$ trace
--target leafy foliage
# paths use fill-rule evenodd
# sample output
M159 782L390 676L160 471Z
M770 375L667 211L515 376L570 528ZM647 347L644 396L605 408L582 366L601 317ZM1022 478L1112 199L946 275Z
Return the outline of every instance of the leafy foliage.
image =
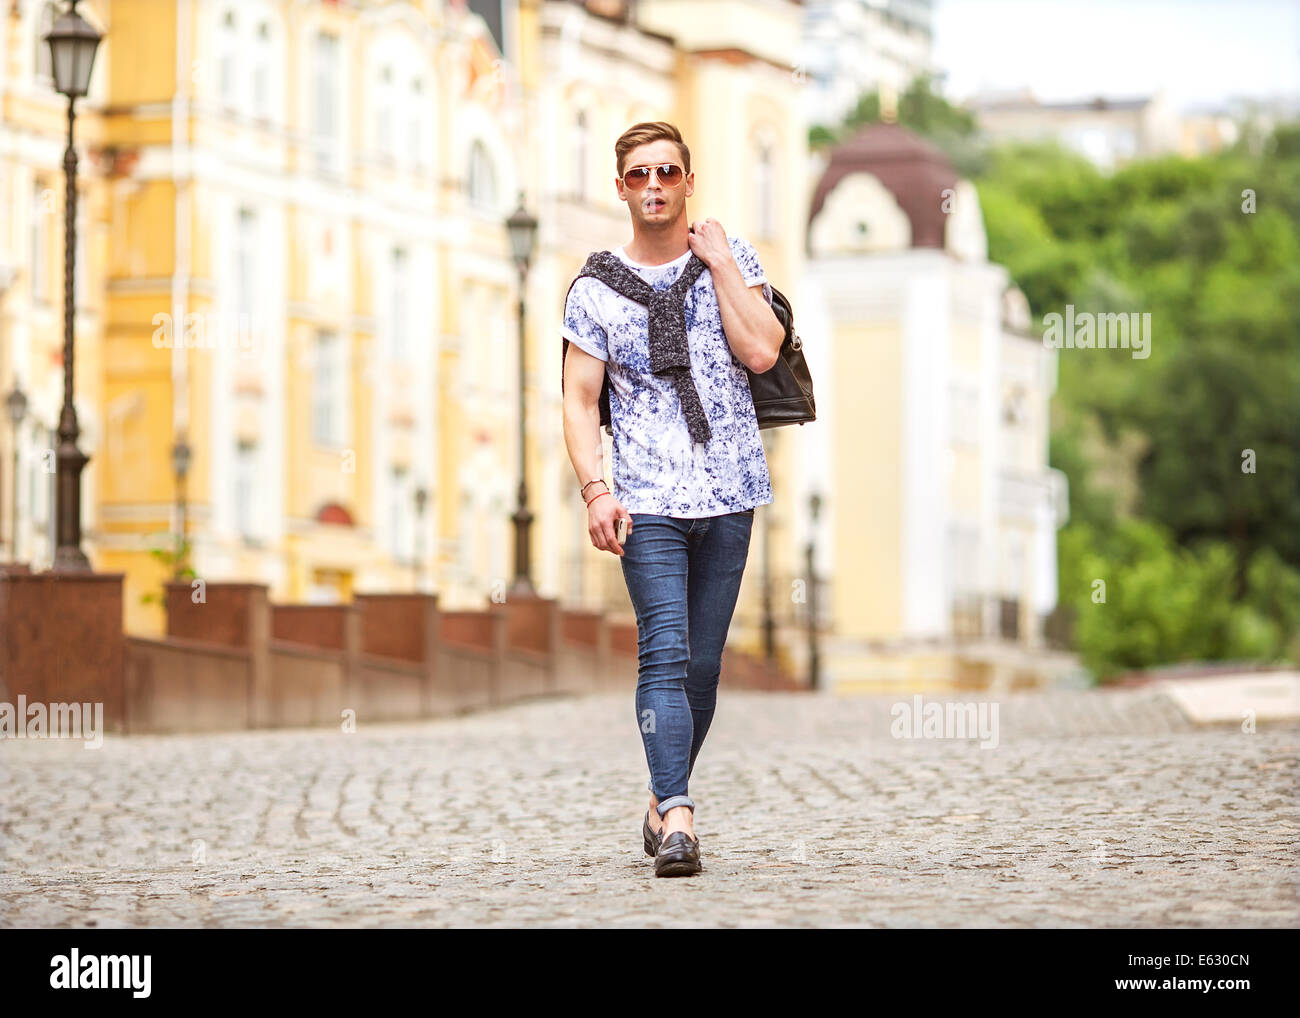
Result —
M1136 360L1128 350L1061 350L1050 457L1070 477L1070 523L1059 535L1060 601L1076 618L1074 641L1086 664L1100 676L1177 660L1251 658L1300 660L1300 325L1300 124L1282 125L1261 142L1246 131L1237 147L1199 159L1170 156L1134 162L1108 175L1055 143L985 145L969 112L953 107L919 78L898 101L898 121L935 142L978 187L992 261L1006 265L1039 321L1051 311L1151 313L1150 357ZM864 95L843 125L815 129L815 144L827 144L880 117L880 95ZM1093 582L1106 580L1106 603L1092 601Z
M155 547L150 549L151 556L163 565L169 578L192 579L197 575L189 564L193 543L186 537L174 542L170 547ZM163 604L165 599L162 591L152 591L141 595L140 604Z
M1137 362L1122 351L1062 350L1051 458L1071 479L1072 521L1060 538L1062 600L1077 608L1076 645L1098 675L1178 660L1255 658L1300 660L1300 335L1293 310L1300 295L1300 204L1292 200L1300 177L1300 151L1290 131L1260 159L1235 151L1195 160L1170 157L1133 164L1106 178L1052 147L1005 147L994 152L980 187L992 258L1007 265L1039 316L1073 303L1077 310L1150 312L1151 357ZM1114 458L1116 442L1125 432L1141 435L1143 452L1127 464L1139 492L1132 520L1097 495L1095 466ZM1091 603L1088 583L1106 577L1112 595L1105 606ZM1100 447L1078 438L1089 420L1106 439ZM1256 192L1256 212L1242 211L1247 187Z

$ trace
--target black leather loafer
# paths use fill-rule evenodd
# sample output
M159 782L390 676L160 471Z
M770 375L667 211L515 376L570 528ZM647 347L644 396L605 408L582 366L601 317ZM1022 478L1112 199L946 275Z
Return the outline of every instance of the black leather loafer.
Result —
M655 857L655 872L657 877L694 875L701 870L701 866L698 840L681 831L674 831L661 841Z
M643 840L645 853L649 856L655 857L658 851L660 842L659 835L649 824L649 811L647 810L645 818L643 822Z

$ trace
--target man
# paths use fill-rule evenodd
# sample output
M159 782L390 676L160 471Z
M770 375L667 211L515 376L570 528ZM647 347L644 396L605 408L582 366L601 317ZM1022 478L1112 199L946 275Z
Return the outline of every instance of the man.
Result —
M593 546L619 557L639 627L639 663L635 708L650 772L650 804L643 827L644 850L655 857L656 876L687 875L701 870L688 780L713 716L723 648L747 558L755 507L774 501L746 371L768 371L778 359L784 329L771 308L772 293L754 249L711 218L689 222L685 205L695 186L689 151L675 125L644 121L627 130L615 143L617 194L628 205L633 239L612 254L660 295L682 276L681 304L654 312L684 322L690 369L650 370L665 328L651 342L649 307L617 291L604 279L582 274L573 282L564 312L563 406L565 443L587 505L588 530ZM602 480L599 399L608 371L614 490ZM627 520L623 545L615 534L618 520Z

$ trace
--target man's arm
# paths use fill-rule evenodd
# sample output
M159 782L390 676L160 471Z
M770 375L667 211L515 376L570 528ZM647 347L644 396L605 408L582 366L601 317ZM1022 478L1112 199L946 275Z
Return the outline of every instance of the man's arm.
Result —
M758 374L769 370L776 364L784 337L784 329L764 293L764 282L747 285L721 225L714 220L708 219L695 222L691 246L710 267L726 339L735 356L750 370Z
M566 447L580 486L603 475L603 448L600 436L599 398L604 384L606 364L609 353L608 338L584 289L585 279L579 279L571 289L566 304L562 333L569 342L564 356L562 413ZM589 533L593 546L621 557L624 552L614 532L615 519L627 517L630 534L632 523L630 516L612 494L597 498L600 492L610 490L602 479L588 488L582 495L588 503L587 518Z
M563 429L568 455L581 485L603 476L603 449L599 432L600 424L599 399L605 376L605 362L589 354L571 341L564 359ZM604 497L587 509L589 535L594 547L611 552L621 557L623 550L616 537L613 523L621 516L629 516L611 495ZM609 487L602 480L588 487L582 496L589 502Z
M563 400L562 405L565 442L569 457L579 479L579 486L603 474L603 451L599 431L600 424L599 401L605 374L605 362L593 357L571 342L564 358ZM601 488L594 485L585 494L588 498Z

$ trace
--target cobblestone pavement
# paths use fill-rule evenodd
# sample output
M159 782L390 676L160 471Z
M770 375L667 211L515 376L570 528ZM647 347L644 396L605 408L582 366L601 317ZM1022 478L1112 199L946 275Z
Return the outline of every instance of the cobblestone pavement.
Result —
M656 879L640 841L647 773L631 693L534 701L454 719L363 727L357 734L314 730L107 739L98 751L66 740L0 742L0 927L273 926L1077 926L1300 927L1297 869L1299 725L1260 723L1254 735L1232 726L1195 730L1161 694L1148 690L1010 695L999 699L999 745L982 750L976 741L891 737L891 696L854 699L733 691L725 689L691 786L706 871L692 878Z

